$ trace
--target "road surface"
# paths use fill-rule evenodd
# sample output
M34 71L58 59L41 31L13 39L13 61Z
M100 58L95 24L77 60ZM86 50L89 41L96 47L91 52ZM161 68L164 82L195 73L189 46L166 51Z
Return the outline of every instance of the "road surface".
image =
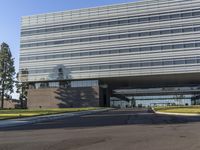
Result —
M0 150L200 150L200 117L182 117L159 115L154 114L145 109L120 109L118 110L113 110L106 112L102 112L91 115L87 115L78 117L74 117L55 121L40 123L18 127L10 128L0 128Z

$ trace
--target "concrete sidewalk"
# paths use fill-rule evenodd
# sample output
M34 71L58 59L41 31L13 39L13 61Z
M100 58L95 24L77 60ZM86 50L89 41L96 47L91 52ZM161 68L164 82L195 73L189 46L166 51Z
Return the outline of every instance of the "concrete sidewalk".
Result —
M16 119L2 120L0 122L0 128L11 127L21 126L23 125L32 124L40 122L55 120L60 119L67 118L75 116L79 116L93 114L98 112L102 112L110 110L112 110L112 108L104 108L100 109L87 111L73 112L69 113L65 113L50 115L38 116L32 117L20 118Z
M152 110L155 114L165 115L169 115L180 116L189 116L194 117L199 116L200 118L200 114L197 114L193 113L195 114L189 113L176 113L164 112L156 111L153 107Z
M164 115L168 115L181 116L195 116L193 117L198 116L200 117L200 114L184 113L174 113L162 112L156 111L153 113Z

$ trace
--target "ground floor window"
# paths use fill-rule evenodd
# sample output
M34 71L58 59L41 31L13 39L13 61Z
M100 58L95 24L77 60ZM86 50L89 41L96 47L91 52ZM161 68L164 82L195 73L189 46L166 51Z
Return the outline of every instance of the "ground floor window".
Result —
M98 80L81 80L77 81L65 81L49 82L51 81L47 82L40 82L30 83L29 86L30 89L35 89L50 88L60 88L58 87L67 88L82 87L93 87L98 86Z

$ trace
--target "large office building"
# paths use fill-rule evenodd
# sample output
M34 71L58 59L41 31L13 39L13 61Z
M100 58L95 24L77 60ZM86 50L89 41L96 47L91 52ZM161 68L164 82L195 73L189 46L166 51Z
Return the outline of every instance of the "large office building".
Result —
M200 91L200 0L145 0L136 2L92 8L51 13L22 17L21 40L20 63L20 74L21 82L29 82L28 101L28 107L36 108L39 107L70 107L101 106L120 105L121 101L127 102L126 107L133 106L166 105L176 104L185 105L189 105L198 103Z

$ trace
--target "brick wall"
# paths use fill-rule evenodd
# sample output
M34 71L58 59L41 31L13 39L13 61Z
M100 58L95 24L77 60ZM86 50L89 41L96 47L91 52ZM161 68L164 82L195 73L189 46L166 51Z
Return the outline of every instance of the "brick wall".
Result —
M9 100L5 99L4 102L4 108L19 108L20 106L20 101L16 100Z
M57 108L76 107L91 107L89 106L95 107L99 106L99 87L85 87L83 88L55 88L35 89L29 89L28 92L28 98L27 107L30 108Z

